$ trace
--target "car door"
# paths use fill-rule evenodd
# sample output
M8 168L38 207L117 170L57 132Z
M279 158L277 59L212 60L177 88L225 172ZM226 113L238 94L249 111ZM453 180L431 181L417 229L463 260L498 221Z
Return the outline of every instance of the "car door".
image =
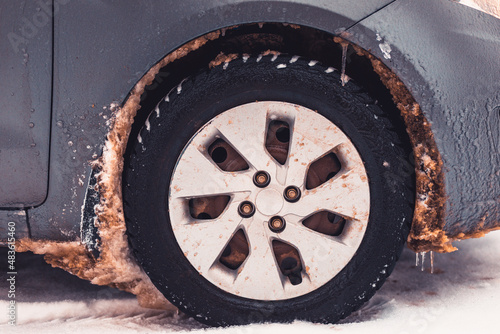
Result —
M0 171L0 208L21 208L37 206L43 203L46 197L48 184L51 99L52 57L52 1L37 2L24 0L18 1L0 0Z

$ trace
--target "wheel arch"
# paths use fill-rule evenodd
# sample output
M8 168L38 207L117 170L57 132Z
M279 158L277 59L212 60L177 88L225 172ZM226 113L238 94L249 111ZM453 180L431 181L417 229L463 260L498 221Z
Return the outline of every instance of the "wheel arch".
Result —
M433 251L447 252L457 249L450 244L455 240L484 236L488 232L500 229L499 145L500 131L500 85L497 72L490 69L500 67L500 19L452 1L442 1L438 2L427 0L417 3L410 0L401 0L393 3L349 29L342 37L370 53L385 67L389 68L410 93L418 104L432 134L435 149L439 153L441 162L441 200L439 220L430 220L423 214L421 224L413 225L410 241L413 249L420 252ZM418 200L427 199L419 196Z
M278 23L236 25L234 26L202 36L176 50L193 51L191 55L187 55L184 59L171 58L175 51L164 58L140 81L147 80L148 85L138 85L142 91L132 91L124 105L124 109L136 114L134 124L130 126L130 137L135 140L149 113L163 96L167 94L183 78L173 74L172 68L185 69L184 61L191 69L191 75L202 68L229 61L246 53L275 51L292 53L312 59L317 59L341 71L342 65L343 48L346 47L346 74L353 78L374 96L380 97L383 108L398 126L399 133L408 154L408 174L414 174L417 192L417 202L408 246L416 252L432 250L442 252L455 250L443 230L446 198L444 187L444 175L442 159L436 145L430 123L425 116L408 88L380 59L368 51L348 41L349 32L345 32L336 37L330 33L311 27ZM248 35L259 35L259 31L267 38L252 46L237 43L248 43ZM282 43L277 43L271 36L284 36ZM199 48L191 49L190 43L194 43ZM130 100L135 101L134 105L128 104ZM125 148L125 160L128 155ZM292 48L291 41L296 45Z

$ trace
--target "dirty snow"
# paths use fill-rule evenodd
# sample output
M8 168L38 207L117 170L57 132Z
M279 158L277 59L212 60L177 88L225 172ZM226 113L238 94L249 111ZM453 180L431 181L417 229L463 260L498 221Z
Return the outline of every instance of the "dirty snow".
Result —
M337 332L352 333L368 333L382 331L386 333L496 333L498 329L497 318L500 296L500 231L491 233L483 238L457 242L458 251L450 254L434 254L434 274L430 274L430 260L426 258L424 271L415 266L415 254L406 248L392 275L372 300L359 311L337 325L320 325L298 322L288 325L273 324L255 325L222 329L210 329L179 313L173 308L167 312L141 308L134 296L111 288L94 286L59 269L50 268L40 256L29 253L18 253L17 258L18 271L16 291L18 322L16 327L7 325L7 282L3 278L0 283L0 333L7 333L149 333L171 332L210 333L302 333L306 332L323 333ZM5 278L7 253L5 249L0 249L0 270Z

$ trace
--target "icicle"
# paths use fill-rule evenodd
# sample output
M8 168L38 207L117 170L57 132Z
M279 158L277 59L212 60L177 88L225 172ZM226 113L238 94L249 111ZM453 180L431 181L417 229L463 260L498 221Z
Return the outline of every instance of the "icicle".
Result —
M347 52L348 44L346 43L342 43L342 61L341 78L341 82L342 86L346 86L344 85L349 81L348 78L345 73L346 68L346 64Z
M419 253L415 253L416 257L415 263L415 267L418 267L419 263Z
M430 252L431 268L431 274L435 273L434 272L434 256L433 251Z
M422 252L420 253L422 257L421 270L422 271L424 271L424 266L425 256L426 252Z

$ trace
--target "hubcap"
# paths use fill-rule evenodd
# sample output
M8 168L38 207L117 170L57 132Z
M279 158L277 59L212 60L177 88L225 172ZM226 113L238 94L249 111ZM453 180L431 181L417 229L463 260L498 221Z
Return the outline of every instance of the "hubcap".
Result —
M192 266L210 282L227 292L243 297L260 300L281 300L300 296L319 288L339 273L356 253L366 230L370 209L369 183L362 159L348 137L333 123L317 112L290 102L252 102L227 110L211 120L192 137L181 154L172 176L169 191L169 215L174 234L181 249Z
M256 204L258 211L264 215L268 216L277 214L282 208L284 203L282 194L276 190L269 188L270 189L265 189L261 191L257 194Z

